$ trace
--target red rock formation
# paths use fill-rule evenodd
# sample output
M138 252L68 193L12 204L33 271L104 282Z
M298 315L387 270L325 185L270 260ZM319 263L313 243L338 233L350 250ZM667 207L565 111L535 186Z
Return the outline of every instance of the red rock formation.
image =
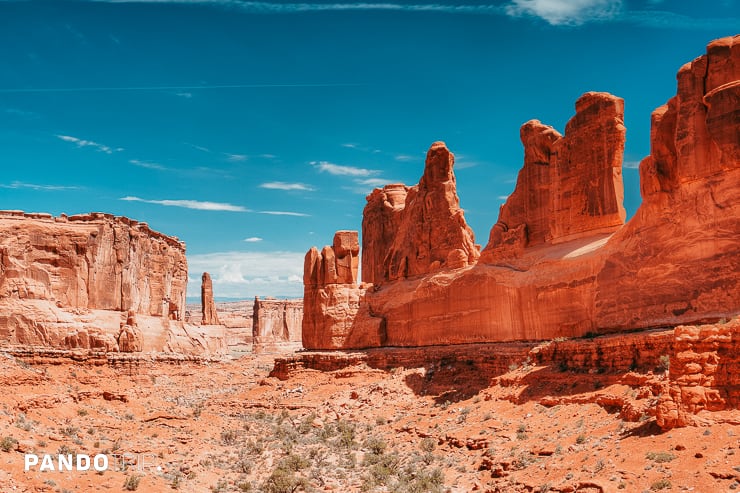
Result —
M406 202L406 198L410 188L402 184L393 184L374 189L367 197L367 203L363 213L362 234L362 282L380 284L384 282L386 278L385 258L391 247L400 227L403 212Z
M408 190L404 209L400 213L400 223L394 235L392 244L384 258L385 273L384 279L393 280L416 276L444 269L460 268L475 263L479 256L479 251L475 244L473 232L466 224L463 211L460 207L453 170L454 158L443 142L435 142L428 150L424 172L418 185Z
M403 210L388 212L382 190L369 196L365 213L384 222L377 227L365 220L369 246L382 247L394 236L389 252L365 251L374 285L359 294L356 287L326 290L316 277L323 257L315 248L307 255L306 314L304 321L304 345L307 349L452 344L479 342L546 339L711 321L740 314L740 200L736 192L740 182L740 124L737 119L740 36L711 42L707 53L678 72L678 95L653 115L651 155L640 166L644 202L628 223L614 232L623 219L619 165L624 139L621 99L593 92L580 97L564 137L533 120L522 128L526 162L515 191L505 205L481 262L465 269L453 268L471 263L471 237L459 214L451 171L452 157L441 144L433 145L418 189L409 189ZM384 277L379 279L379 259L383 259ZM401 217L396 230L394 213Z
M218 325L220 324L213 295L212 281L209 273L205 272L202 275L201 296L202 316L201 325Z
M191 328L187 332L181 320L187 281L187 266L184 244L176 239L151 230L145 223L101 213L55 218L47 214L25 214L19 211L2 211L0 215L0 346L42 346L66 349L74 348L104 350L194 352L203 355L222 350L224 345L219 334L202 334ZM136 314L137 323L132 324L129 313Z
M302 336L303 300L279 300L270 298L262 300L256 297L254 301L253 310L252 336L254 352L258 353L270 351L300 349Z
M302 326L302 338L304 346L325 349L335 349L359 344L376 346L383 344L382 319L377 319L367 312L360 327L355 321L361 300L365 297L366 285L357 286L358 265L357 258L359 251L358 233L354 231L340 231L335 234L333 246L325 246L320 253L315 246L307 252L304 263L304 304ZM357 340L352 342L348 339L352 333Z
M21 212L5 211L0 214L0 299L40 299L54 301L65 307L100 309L123 311L131 309L138 313L155 316L168 316L168 308L163 301L168 299L178 306L184 306L187 277L187 267L184 244L176 239L151 230L146 223L101 213L54 218L47 215L25 215Z
M520 132L525 151L524 166L520 172L515 189L501 209L498 221L491 230L488 244L482 254L482 262L494 263L520 256L524 247L547 243L558 243L598 233L614 231L624 223L623 190L621 170L625 136L623 100L606 93L585 93L576 103L576 115L568 122L564 137L551 127L534 120L524 123Z
M713 420L705 411L720 411L740 408L740 318L725 324L698 326L682 326L675 329L674 336L675 351L670 358L669 384L657 406L657 423L664 429L712 422Z
M143 348L143 336L138 327L134 311L130 310L127 315L127 319L125 324L121 324L121 329L117 339L119 351L124 352L140 352Z

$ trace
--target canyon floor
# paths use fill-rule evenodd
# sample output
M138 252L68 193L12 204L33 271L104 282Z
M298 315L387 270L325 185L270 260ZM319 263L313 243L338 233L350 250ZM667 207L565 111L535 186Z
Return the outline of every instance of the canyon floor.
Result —
M639 410L649 408L665 376L661 367L644 373L576 372L527 364L511 365L509 371L491 378L463 360L384 371L359 363L334 371L296 370L279 378L270 375L277 355L244 354L224 361L201 363L155 363L144 360L134 364L118 365L67 362L30 365L11 356L0 355L0 491L11 492L145 491L222 492L232 491L285 492L301 491L492 492L733 491L740 487L740 416L727 415L723 423L661 431L652 416ZM24 471L24 453L76 453L124 456L125 467L113 462L108 471Z

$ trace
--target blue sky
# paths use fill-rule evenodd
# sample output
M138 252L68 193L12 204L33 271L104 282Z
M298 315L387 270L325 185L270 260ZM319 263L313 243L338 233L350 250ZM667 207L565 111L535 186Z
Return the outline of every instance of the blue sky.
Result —
M675 74L682 64L700 56L711 39L738 33L740 1L522 0L428 3L402 1L377 3L197 1L90 1L20 2L0 0L0 208L63 214L99 211L132 217L187 242L191 281L188 294L197 297L202 270L212 272L216 297L302 296L302 259L308 247L330 243L335 229L360 229L364 196L376 186L391 182L416 183L422 173L424 155L431 142L443 139L455 154L458 192L478 243L485 244L499 207L512 190L523 156L518 127L534 117L562 131L580 94L591 90L612 92L626 100L625 204L630 216L639 204L638 161L649 153L649 113L675 93Z

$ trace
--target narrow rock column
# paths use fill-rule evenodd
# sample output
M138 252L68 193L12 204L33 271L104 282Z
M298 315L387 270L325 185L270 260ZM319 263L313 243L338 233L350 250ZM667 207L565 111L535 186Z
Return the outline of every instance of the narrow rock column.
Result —
M204 272L202 276L201 298L202 304L202 318L201 325L219 325L221 321L219 321L213 296L212 280L208 272Z

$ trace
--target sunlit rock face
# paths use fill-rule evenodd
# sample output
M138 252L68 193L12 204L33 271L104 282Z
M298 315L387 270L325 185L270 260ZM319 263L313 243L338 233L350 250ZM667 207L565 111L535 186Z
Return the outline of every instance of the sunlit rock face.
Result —
M363 280L371 284L335 283L335 251L311 249L306 258L306 315L303 327L305 348L355 348L379 346L408 346L558 338L718 320L740 314L740 200L736 192L740 183L740 36L710 42L707 54L680 68L677 95L653 114L650 155L639 165L643 202L633 218L624 225L621 168L625 137L623 100L605 93L585 93L576 103L576 113L562 134L533 119L521 128L525 162L514 191L503 207L480 257L460 208L452 167L455 159L441 142L431 145L421 182L416 186L390 185L369 194L363 222Z

